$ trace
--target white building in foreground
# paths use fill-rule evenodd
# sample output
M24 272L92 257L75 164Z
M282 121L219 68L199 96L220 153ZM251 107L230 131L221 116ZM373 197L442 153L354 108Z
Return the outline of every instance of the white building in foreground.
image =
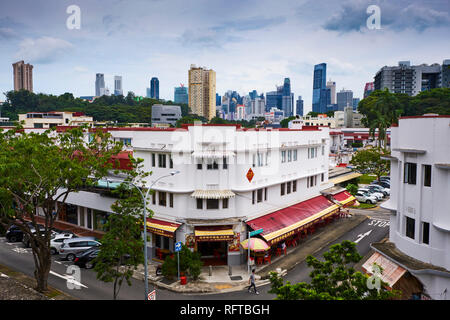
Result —
M391 210L389 243L376 243L372 245L374 250L383 257L394 263L402 273L408 272L420 281L422 297L440 300L450 300L450 294L450 116L425 115L417 117L404 117L400 118L398 127L392 127L391 156L387 158L391 161L391 199L381 207Z

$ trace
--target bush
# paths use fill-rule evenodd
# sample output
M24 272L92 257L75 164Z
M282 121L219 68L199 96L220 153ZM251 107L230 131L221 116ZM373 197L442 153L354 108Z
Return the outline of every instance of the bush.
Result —
M358 188L358 186L354 184L349 184L346 186L346 190L351 194L354 196L357 192Z
M199 277L201 273L201 268L203 264L204 263L200 260L193 260L191 263L189 270L189 273L193 280L197 280Z
M353 142L352 145L353 148L358 148L363 147L363 143L361 142Z
M162 266L162 272L163 276L169 279L173 279L177 274L177 263L175 259L170 257L171 256L167 256Z

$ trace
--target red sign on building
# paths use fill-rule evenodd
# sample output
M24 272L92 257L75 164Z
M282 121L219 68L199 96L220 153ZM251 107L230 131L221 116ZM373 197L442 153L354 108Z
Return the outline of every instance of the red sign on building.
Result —
M249 181L250 183L252 179L253 179L254 175L254 173L251 168L250 168L247 173L246 176Z

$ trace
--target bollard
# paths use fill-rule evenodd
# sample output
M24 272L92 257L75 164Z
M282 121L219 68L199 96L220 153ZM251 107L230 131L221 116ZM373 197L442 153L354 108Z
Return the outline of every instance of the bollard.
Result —
M212 267L210 264L209 269L209 276L212 276Z
M228 272L229 276L232 276L232 267L233 266L229 265L229 274Z

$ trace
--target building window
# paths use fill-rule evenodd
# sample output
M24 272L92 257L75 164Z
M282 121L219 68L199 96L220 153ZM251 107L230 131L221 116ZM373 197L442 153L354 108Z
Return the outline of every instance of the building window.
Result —
M227 209L228 207L228 199L226 198L222 200L222 207L223 209Z
M422 225L422 242L426 244L429 244L429 227L430 227L429 223L425 222L423 222Z
M321 182L325 181L324 180L324 173L322 173L321 176Z
M92 229L92 209L88 208L87 211L87 227L88 229Z
M288 194L291 193L291 182L287 182L287 189L286 193Z
M256 165L256 154L253 154L252 159L253 159L252 162L252 166L255 167Z
M282 151L281 154L282 158L281 161L282 163L286 162L286 151Z
M162 206L166 206L166 192L158 192L159 194L159 205Z
M200 198L196 199L197 205L197 209L203 209L203 199L198 199Z
M155 205L156 205L156 192L153 192L152 195L152 204Z
M225 156L223 159L223 169L226 169L224 170L228 169L227 159Z
M297 149L296 149L294 150L293 151L293 161L297 161Z
M162 237L163 241L164 248L162 249L169 249L169 238L167 237Z
M174 201L173 193L169 193L169 205L172 209L173 207L173 199Z
M255 192L253 189L252 194L252 204L255 204Z
M325 147L326 146L322 146L322 155L324 155Z
M432 169L431 165L424 165L424 186L431 187L431 169Z
M267 188L264 188L264 200L267 201Z
M414 219L407 217L406 218L406 236L412 239L414 239L415 235L415 219Z
M169 168L173 168L173 160L170 154L169 156Z
M156 157L155 153L153 153L151 154L152 158L152 167L155 167L156 165Z
M202 170L202 163L200 162L201 163L197 163L197 168L198 170Z
M212 160L212 163L210 160L209 163L207 165L207 170L217 170L218 168L218 164L216 160Z
M281 195L282 197L285 193L285 183L282 183L281 186Z
M292 191L295 192L297 191L297 181L295 180L293 181L292 182Z
M158 154L158 164L160 168L166 168L166 155L164 154Z
M292 160L292 150L288 150L288 162L291 162Z
M258 203L263 201L263 189L258 189L257 192L257 201Z
M207 199L207 209L219 209L219 200L217 199Z
M413 184L415 185L416 184L416 180L417 164L415 163L405 163L404 168L404 183Z

